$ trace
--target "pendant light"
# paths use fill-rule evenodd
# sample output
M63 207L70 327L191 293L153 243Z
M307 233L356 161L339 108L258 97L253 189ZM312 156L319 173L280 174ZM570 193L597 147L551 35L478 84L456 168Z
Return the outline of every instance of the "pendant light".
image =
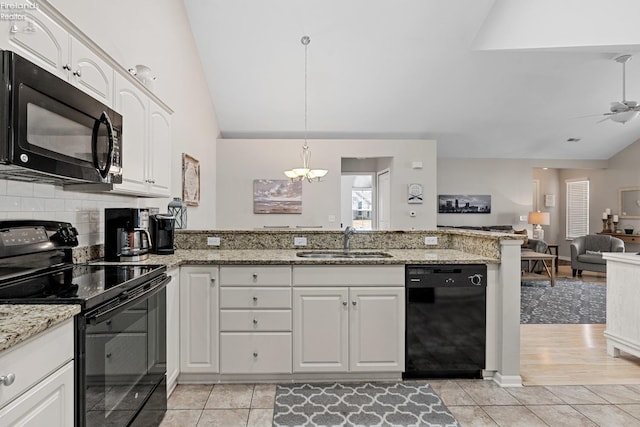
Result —
M307 142L307 104L307 68L308 46L310 42L310 37L305 35L300 39L305 48L304 84L304 142L301 155L302 163L302 167L299 167L284 171L284 174L293 181L299 181L306 180L310 182L314 181L320 181L328 172L328 170L322 169L310 169L310 158L311 154Z

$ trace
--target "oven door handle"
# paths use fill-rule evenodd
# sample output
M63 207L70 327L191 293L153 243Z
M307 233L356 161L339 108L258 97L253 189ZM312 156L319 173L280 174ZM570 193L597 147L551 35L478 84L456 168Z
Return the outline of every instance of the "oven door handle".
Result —
M96 314L88 313L86 320L87 324L94 325L100 323L104 320L113 316L127 309L133 305L140 302L144 299L148 298L165 288L172 278L168 276L157 284L142 293L137 295L133 298L127 299L120 304L105 311Z

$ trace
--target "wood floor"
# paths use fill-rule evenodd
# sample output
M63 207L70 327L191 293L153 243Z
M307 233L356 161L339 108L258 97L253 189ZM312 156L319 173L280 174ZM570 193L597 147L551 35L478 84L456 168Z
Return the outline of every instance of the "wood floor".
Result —
M623 353L618 359L606 355L606 341L603 334L605 329L605 324L589 325L546 325L526 324L521 326L521 374L524 385L581 385L604 384L640 384L640 358ZM582 280L606 285L606 274L585 272ZM571 277L570 266L559 266L558 277Z

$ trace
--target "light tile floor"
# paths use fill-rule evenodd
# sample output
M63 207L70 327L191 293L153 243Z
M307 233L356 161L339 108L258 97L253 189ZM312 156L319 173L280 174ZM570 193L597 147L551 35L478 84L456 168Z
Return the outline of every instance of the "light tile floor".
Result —
M435 380L428 382L447 406L462 426L520 426L533 427L538 426L621 427L640 426L640 385L541 386L528 386L517 388L501 388L491 381L473 380ZM213 385L178 385L168 401L168 410L161 427L246 426L271 426L275 393L275 384L217 384Z

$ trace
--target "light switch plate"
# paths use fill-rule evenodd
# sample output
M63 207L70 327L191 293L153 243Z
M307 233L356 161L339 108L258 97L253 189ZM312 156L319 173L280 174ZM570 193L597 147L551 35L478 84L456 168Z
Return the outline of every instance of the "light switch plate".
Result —
M307 238L305 237L294 237L294 245L297 246L306 246L307 244Z
M218 237L207 237L207 245L212 246L220 246L220 238Z
M424 240L426 246L427 245L437 245L438 243L438 237L436 236L426 236Z

